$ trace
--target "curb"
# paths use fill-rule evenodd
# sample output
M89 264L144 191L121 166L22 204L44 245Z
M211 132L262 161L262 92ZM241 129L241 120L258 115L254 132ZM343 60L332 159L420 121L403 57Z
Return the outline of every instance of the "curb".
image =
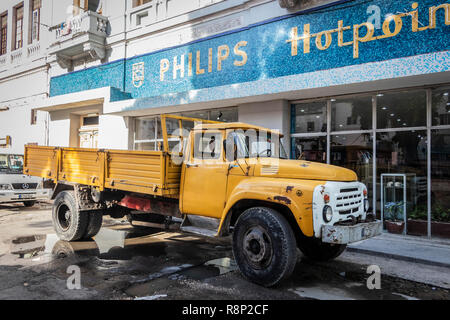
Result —
M388 253L377 251L371 250L352 247L347 247L346 251L351 252L363 253L366 254L376 256L384 257L401 260L411 262L420 263L428 265L435 266L450 268L450 264L442 262L434 261L418 258L400 255Z

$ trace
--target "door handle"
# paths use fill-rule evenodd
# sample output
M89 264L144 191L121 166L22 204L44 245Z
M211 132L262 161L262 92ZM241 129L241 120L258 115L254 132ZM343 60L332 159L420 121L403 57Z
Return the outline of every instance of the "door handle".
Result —
M194 167L199 167L199 165L197 164L191 164L187 163L186 166L187 168Z

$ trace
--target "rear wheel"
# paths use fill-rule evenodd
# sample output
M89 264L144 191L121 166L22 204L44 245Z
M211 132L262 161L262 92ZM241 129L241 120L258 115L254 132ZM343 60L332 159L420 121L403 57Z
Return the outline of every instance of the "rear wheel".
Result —
M85 235L82 237L85 239L89 239L97 235L97 234L100 230L102 225L103 215L103 211L99 210L94 211L88 212L89 219L86 230Z
M31 207L35 205L36 201L24 201L23 203L25 207Z
M84 235L88 226L89 218L88 213L84 211L79 212L73 191L63 191L55 198L52 210L52 218L55 231L59 238L66 241L73 241L80 240Z
M237 264L244 277L253 282L267 287L275 285L287 278L291 275L295 267L297 255L296 252L296 242L293 232L285 218L279 213L272 209L264 207L255 207L247 210L241 215L236 223L233 233L233 253Z
M346 244L335 244L325 243L317 239L313 238L303 238L299 243L299 248L303 254L312 260L317 261L328 261L336 258L343 253L346 248Z

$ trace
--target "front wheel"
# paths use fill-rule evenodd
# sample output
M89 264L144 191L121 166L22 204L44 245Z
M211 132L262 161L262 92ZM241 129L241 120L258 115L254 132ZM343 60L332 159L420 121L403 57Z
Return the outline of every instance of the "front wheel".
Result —
M343 253L346 248L346 244L333 244L321 242L320 240L313 238L303 238L299 243L299 248L304 255L312 260L317 261L328 261L336 258Z
M253 282L267 287L274 286L291 275L295 267L297 255L296 252L296 241L292 230L285 218L279 213L272 209L264 207L257 207L248 209L241 215L236 223L233 233L233 245L232 245L234 257L239 268L244 277Z
M33 207L35 205L36 201L24 201L23 203L25 207Z

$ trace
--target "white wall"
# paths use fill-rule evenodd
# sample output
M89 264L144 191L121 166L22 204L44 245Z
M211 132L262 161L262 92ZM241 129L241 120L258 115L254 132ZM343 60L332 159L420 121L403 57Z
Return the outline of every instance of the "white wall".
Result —
M37 143L41 145L45 144L46 136L45 124L47 119L47 112L38 112L36 125L31 125L31 107L27 105L22 105L7 111L0 111L0 137L4 138L8 135L12 137L12 142L10 148L0 148L0 153L17 154L24 154L24 145L31 143Z
M238 106L239 122L247 123L264 127L271 129L278 129L284 136L282 141L289 156L290 144L290 113L291 111L289 102L285 100L275 100L273 101L254 103L242 104Z
M99 148L112 149L116 149L127 150L129 147L129 132L128 123L129 121L127 117L116 116L110 115L101 115L99 121Z

